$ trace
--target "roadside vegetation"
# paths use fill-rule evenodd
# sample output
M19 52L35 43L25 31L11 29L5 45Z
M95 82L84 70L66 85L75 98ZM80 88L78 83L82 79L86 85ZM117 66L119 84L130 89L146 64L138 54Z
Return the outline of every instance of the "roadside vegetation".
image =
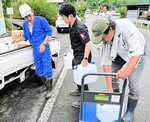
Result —
M47 0L3 0L2 3L3 1L3 5L5 18L8 18L8 16L6 12L6 8L9 7L13 7L14 11L14 13L13 18L20 19L22 19L20 14L19 11L19 7L20 5L25 3L29 4L34 11L35 15L38 15L46 17L50 24L53 25L54 25L55 18L57 14L58 10L57 6L55 4L49 3L48 4Z
M66 3L70 3L74 5L77 11L77 12L81 18L82 22L84 19L84 17L86 9L90 9L92 13L93 12L102 12L103 10L103 5L109 5L110 7L110 11L114 11L118 13L119 13L120 18L122 18L126 17L126 13L127 9L125 6L127 4L147 3L148 3L149 0L85 0L65 0ZM22 19L20 14L19 11L19 6L22 4L26 3L30 5L33 9L35 13L35 15L40 15L46 17L50 24L53 25L54 25L55 19L58 12L58 6L57 4L49 3L48 4L47 0L2 0L4 10L4 14L6 22L6 26L9 31L10 26L9 19L6 18L10 18L9 17L6 12L6 8L9 7L13 7L14 11L14 13L13 18L20 19Z
M89 6L87 2L83 1L76 1L78 2L74 2L73 4L77 11L77 13L80 15L82 22L84 19L85 12L88 7Z

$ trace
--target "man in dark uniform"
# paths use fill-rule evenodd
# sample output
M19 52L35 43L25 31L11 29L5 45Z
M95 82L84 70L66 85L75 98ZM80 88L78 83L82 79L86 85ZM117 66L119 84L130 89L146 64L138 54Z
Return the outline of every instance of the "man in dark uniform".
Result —
M74 7L70 4L62 4L59 10L59 14L62 16L64 21L70 25L70 30L69 32L70 36L71 46L73 50L73 53L74 57L72 61L72 68L76 65L81 64L83 66L87 66L89 61L90 63L91 61L91 43L90 38L89 36L87 27L77 19L76 15L76 11ZM80 85L76 85L78 86L78 89L70 91L70 95L76 96L79 96L81 93L81 87ZM80 102L73 102L72 106L76 108L80 108ZM85 90L88 90L88 85L85 85Z

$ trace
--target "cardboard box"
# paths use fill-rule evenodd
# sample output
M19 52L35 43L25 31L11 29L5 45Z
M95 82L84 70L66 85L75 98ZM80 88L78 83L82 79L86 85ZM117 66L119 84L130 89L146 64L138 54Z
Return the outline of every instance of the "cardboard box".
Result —
M17 48L18 48L24 47L29 45L31 44L27 41L22 41L17 43Z
M12 38L16 39L22 37L23 35L23 30L12 30Z

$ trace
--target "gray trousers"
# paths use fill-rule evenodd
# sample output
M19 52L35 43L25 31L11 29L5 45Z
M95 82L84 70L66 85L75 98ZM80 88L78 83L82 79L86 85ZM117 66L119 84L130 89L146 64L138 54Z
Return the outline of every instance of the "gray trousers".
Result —
M140 92L139 87L140 78L145 64L146 56L147 55L143 55L140 60L137 66L128 78L129 90L129 97L130 97L134 99L138 99L139 97ZM112 72L115 73L123 67L126 62L119 56L117 56L117 57L112 63ZM114 78L112 80L112 85L113 89L119 89L119 80L118 80Z

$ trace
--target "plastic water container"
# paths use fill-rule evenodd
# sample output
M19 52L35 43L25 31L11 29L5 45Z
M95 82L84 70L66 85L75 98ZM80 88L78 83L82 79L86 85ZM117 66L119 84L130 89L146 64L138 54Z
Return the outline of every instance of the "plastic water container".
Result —
M119 113L120 105L114 105L110 104L112 105L108 104L97 104L96 111L96 115L99 121L100 119L100 122L120 122L118 121L119 117Z
M93 61L92 63L88 63L88 66L84 66L84 67L80 64L81 65L74 66L73 70L73 74L75 83L78 83L76 84L81 85L82 81L81 81L84 74L91 73L97 73L97 68L95 63ZM97 76L90 75L92 76L88 75L90 76L85 77L84 82L84 84L87 84L95 82L97 80Z
M11 42L4 42L6 46L7 45L9 49L10 50L8 51L13 50L17 48L17 44L16 43L12 44Z
M69 53L65 53L64 56L64 64L65 68L70 69L72 69L72 62L73 56L72 52L67 52Z
M17 44L16 43L12 44L10 42L9 47L9 49L12 50L17 49Z
M9 51L9 46L8 45L4 43L0 43L0 53L6 52Z

